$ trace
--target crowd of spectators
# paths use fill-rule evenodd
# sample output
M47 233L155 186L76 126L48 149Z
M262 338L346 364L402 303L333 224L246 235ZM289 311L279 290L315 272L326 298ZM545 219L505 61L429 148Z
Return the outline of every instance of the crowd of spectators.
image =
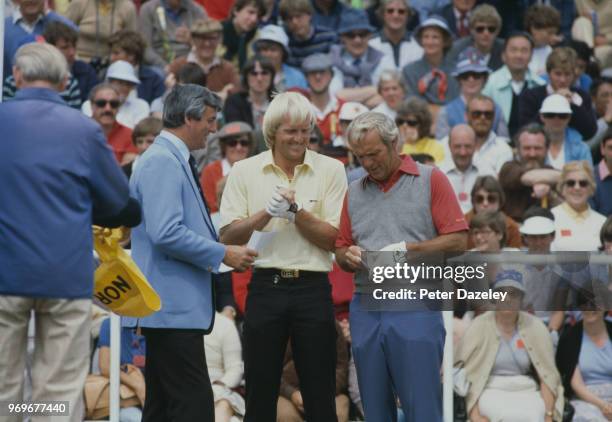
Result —
M127 177L162 128L160 119L166 95L175 84L193 83L206 86L224 101L218 120L220 131L209 138L207 148L196 154L201 185L215 222L226 179L236 162L268 149L262 129L263 117L276 92L297 91L310 100L317 122L308 149L336 158L344 164L349 182L367 176L351 152L345 133L351 120L370 110L393 118L400 132L398 151L443 171L450 182L470 228L468 249L481 252L524 251L543 253L554 251L612 252L612 0L503 1L499 0L379 0L346 2L338 0L237 0L233 2L194 0L73 0L67 3L41 0L6 1L2 101L11 101L20 87L12 73L13 57L20 46L33 42L53 44L64 55L71 70L61 99L98 123ZM572 403L575 421L612 420L612 314L591 310L594 300L580 293L567 298L556 312L545 312L530 295L529 283L552 276L500 269L493 277L495 288L508 291L514 300L533 305L530 312L495 308L471 319L459 314L465 332L456 339L455 365L466 381L465 415L473 421L516 420L557 420ZM240 331L245 291L251 273L228 273L219 277L219 293L228 295L218 302L216 329L205 339L207 360L214 392L216 421L237 421L244 412ZM335 265L329 276L337 313L336 405L338 421L358 418L362 410L352 357L346 310L352 288L352 276ZM278 408L278 421L303 421L303 404L290 349L285 357ZM122 362L143 369L144 338L124 327ZM99 371L108 375L108 326L105 322L99 335ZM140 421L138 407L122 410L122 421ZM576 314L558 311L570 302L584 310ZM612 266L603 276L608 292L612 290ZM143 402L145 393L140 386L132 386Z

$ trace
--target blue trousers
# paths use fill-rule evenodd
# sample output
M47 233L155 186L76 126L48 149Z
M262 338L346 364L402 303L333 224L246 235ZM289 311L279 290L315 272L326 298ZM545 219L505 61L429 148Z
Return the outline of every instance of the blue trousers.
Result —
M360 294L355 294L350 309L350 326L352 341L352 349L357 371L358 382L366 420L380 422L397 422L397 409L395 397L399 397L406 422L442 422L442 390L440 374L445 336L445 330L441 312L430 311L370 311L362 309L360 305Z

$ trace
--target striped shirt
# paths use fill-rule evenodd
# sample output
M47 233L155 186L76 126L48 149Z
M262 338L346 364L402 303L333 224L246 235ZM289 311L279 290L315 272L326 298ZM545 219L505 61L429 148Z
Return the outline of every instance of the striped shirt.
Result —
M65 89L58 95L71 107L80 110L82 102L80 90L77 79L70 75ZM6 77L3 87L3 100L9 100L15 97L17 89L13 75Z
M288 33L289 37L289 42L290 56L286 63L291 66L301 68L301 64L304 59L309 56L316 53L329 53L331 46L339 42L335 32L327 28L314 25L312 27L312 35L306 40L296 40L291 33Z

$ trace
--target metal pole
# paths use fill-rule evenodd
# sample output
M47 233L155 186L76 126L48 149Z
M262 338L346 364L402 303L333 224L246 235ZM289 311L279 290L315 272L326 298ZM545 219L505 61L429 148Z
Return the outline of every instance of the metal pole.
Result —
M0 85L3 85L5 75L3 74L4 64L4 35L5 27L4 29L5 13L5 0L0 0ZM2 101L2 89L0 89L0 104Z
M443 369L443 420L446 422L453 422L454 418L453 393L453 364L454 360L453 331L453 311L443 311L443 316L446 333L446 338L444 350Z
M110 320L110 344L111 348L110 365L110 416L109 420L112 422L119 422L120 402L120 361L121 339L121 330L120 317L113 313L111 313Z

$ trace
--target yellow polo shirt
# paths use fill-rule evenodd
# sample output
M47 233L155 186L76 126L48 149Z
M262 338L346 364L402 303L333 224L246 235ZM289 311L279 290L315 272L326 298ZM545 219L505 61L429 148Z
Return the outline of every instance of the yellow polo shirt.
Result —
M224 190L220 207L221 228L237 220L245 219L264 209L272 196L277 185L296 190L296 199L305 210L336 228L339 227L342 206L347 187L347 177L342 163L335 159L307 150L303 164L296 166L293 179L290 180L284 171L273 162L272 151L268 150L250 158L235 163L231 170ZM263 231L273 231L277 233L272 241L259 254L258 261L263 261L259 268L274 268L329 272L332 268L332 254L314 245L302 236L293 223L281 218L272 218Z

